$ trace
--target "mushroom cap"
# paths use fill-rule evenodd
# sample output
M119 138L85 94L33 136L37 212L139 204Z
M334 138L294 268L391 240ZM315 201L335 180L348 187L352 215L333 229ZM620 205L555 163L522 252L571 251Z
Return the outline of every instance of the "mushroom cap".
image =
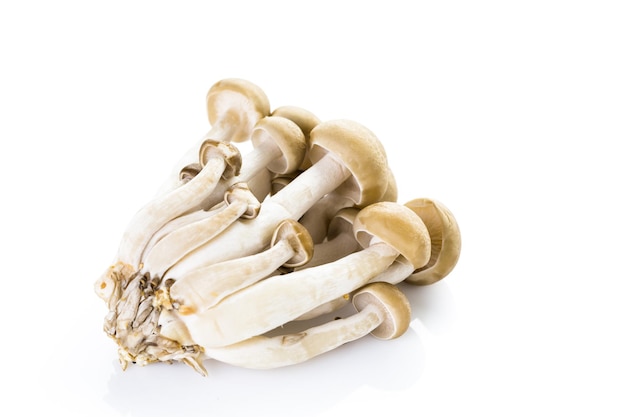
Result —
M294 171L298 169L304 159L307 148L306 138L298 125L292 121L286 118L278 116L270 116L262 119L258 122L252 132L251 139L252 143L256 147L267 141L275 144L281 150L281 156L273 160L267 165L267 169L277 174L286 174Z
M321 122L319 118L311 112L305 109L296 106L292 106L282 106L275 109L271 114L273 116L278 116L286 118L296 123L303 133L307 141L309 140L311 130Z
M409 301L403 293L394 285L384 282L376 282L364 286L353 295L352 302L355 308L359 311L363 310L368 304L375 304L383 315L383 322L369 334L379 339L386 340L394 339L404 334L410 325L411 317L411 309Z
M417 214L423 221L428 230L431 241L431 257L426 265L417 270L404 281L416 285L429 285L442 279L452 271L459 259L461 247L461 238L459 226L455 218L447 207L435 200L424 198L417 198L404 204Z
M212 126L223 121L232 126L237 126L235 130L229 140L236 142L242 142L248 139L252 130L259 119L270 114L270 107L268 98L260 87L246 80L235 78L229 78L216 82L209 90L206 97L206 104L209 121Z
M343 233L352 233L354 220L359 211L359 210L355 208L350 207L348 208L344 208L338 211L330 222L329 225L327 235L327 239L331 240Z
M308 145L310 142L310 131L322 121L318 117L309 111L300 107L288 105L276 108L272 113L272 116L280 116L291 120L299 126L303 133ZM311 166L310 158L305 157L300 167L301 170L305 170Z
M282 265L286 267L297 267L306 264L311 258L313 254L313 249L314 245L311 237L306 228L295 220L287 219L280 223L275 230L271 240L271 245L274 246L278 240L286 239L293 249L295 253L293 257Z
M381 200L387 187L387 161L384 149L377 137L370 130L358 123L350 120L333 120L318 124L311 132L309 156L312 163L319 161L326 153L330 153L343 163L351 173L350 178L337 188L337 192L351 199L360 208Z
M218 156L224 159L226 166L222 177L227 179L239 175L242 162L242 158L238 149L233 145L227 142L217 141L206 138L200 147L199 154L199 160L202 167L205 166L209 158Z
M388 201L395 202L397 201L398 193L397 182L395 176L390 168L388 168L387 173L387 186L384 194L381 198L381 201Z
M202 169L202 165L199 163L192 163L187 165L182 168L181 169L179 173L179 180L183 182L189 181L191 179L197 175Z
M290 183L293 179L297 177L301 172L300 170L296 170L296 171L285 174L278 175L274 176L271 180L271 195L274 195Z
M409 208L395 202L378 202L361 209L355 218L353 228L355 237L361 246L366 247L370 245L370 240L374 237L392 247L416 269L426 265L431 256L431 245L429 233L422 219Z
M224 194L224 201L229 205L238 200L246 203L247 207L246 211L240 216L245 219L254 219L259 213L261 208L261 204L251 191L247 184L248 183L240 182L232 185Z

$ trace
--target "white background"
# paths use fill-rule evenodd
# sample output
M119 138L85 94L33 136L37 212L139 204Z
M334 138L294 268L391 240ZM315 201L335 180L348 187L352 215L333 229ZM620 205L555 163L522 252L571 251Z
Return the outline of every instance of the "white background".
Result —
M256 415L341 416L367 412L389 415L592 415L626 415L626 351L624 150L626 131L626 12L621 1L318 1L313 2L5 1L0 6L0 165L3 197L1 209L2 269L1 406L16 416L39 411L67 416ZM405 288L414 308L411 330L399 340L384 343L368 337L299 366L270 371L248 371L208 360L209 377L202 378L183 365L118 368L115 346L100 330L106 307L93 293L92 283L110 263L128 220L153 194L180 155L209 129L204 106L205 93L214 82L227 77L246 78L263 88L274 108L288 103L307 108L322 119L349 118L368 126L383 142L399 185L401 203L416 197L437 198L456 215L463 234L462 256L451 276L431 287Z

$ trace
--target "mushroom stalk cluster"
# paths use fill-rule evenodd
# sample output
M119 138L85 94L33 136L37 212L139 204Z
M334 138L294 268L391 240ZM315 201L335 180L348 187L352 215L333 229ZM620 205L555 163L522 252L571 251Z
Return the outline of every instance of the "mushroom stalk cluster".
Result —
M211 127L201 141L181 158L154 198L136 213L126 229L113 262L95 283L95 291L108 308L103 330L117 343L121 365L181 361L206 376L204 360L211 359L249 368L268 369L299 363L369 334L384 340L400 337L410 326L410 303L396 284L430 285L449 275L459 259L461 243L458 225L452 213L438 201L419 197L403 204L397 202L397 186L382 143L368 128L349 119L322 121L311 112L295 106L281 106L271 112L268 99L258 86L241 79L224 79L213 85L207 95L207 110ZM313 318L316 323L295 335L281 331L291 321L305 326ZM337 311L352 303L355 313L337 318ZM242 154L235 143L250 141L253 150Z

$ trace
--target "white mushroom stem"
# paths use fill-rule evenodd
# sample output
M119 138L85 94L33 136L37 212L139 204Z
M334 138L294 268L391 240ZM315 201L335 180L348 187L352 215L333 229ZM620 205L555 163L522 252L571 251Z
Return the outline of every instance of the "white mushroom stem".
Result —
M275 337L257 336L229 346L214 348L205 348L205 355L218 361L241 367L256 369L268 369L297 364L334 349L344 344L358 339L370 333L372 329L381 324L384 318L379 306L371 304L360 312L344 319L339 319L308 329L304 332L296 334L273 336Z
M165 195L158 197L143 208L134 216L124 234L118 251L117 260L130 265L138 269L143 251L154 234L169 221L177 217L200 204L207 194L211 192L226 170L239 163L240 159L239 151L233 146L226 143L215 143L207 148L206 160L203 168L198 175L188 182Z
M179 312L183 314L190 314L208 309L227 296L241 289L249 286L269 276L281 266L296 266L307 262L311 256L313 245L307 232L300 224L292 220L286 220L279 225L274 234L271 248L256 254L219 263L195 270L177 280L170 289L170 297L180 303Z
M194 341L205 347L226 346L266 332L294 319L320 305L352 291L364 285L388 267L398 257L398 252L385 243L375 243L365 249L347 256L335 262L282 275L274 276L233 294L212 308L190 315L178 314L186 325Z
M272 183L271 183L273 175L268 169L264 168L254 176L246 181L251 191L259 201L263 201L267 196L271 194Z
M292 219L299 219L318 201L325 195L336 189L340 185L350 177L351 173L341 161L337 157L332 154L328 153L306 170L295 178L281 190L271 197L272 201L282 206L289 212Z
M384 282L392 284L397 284L403 281L408 277L414 272L414 267L410 263L405 260L396 260L389 268L374 278L371 282Z
M205 348L204 354L211 358L234 365L248 368L265 369L281 367L300 363L371 333L376 337L383 340L395 339L405 333L410 324L410 304L402 292L392 285L374 284L365 287L355 295L354 304L358 312L346 318L333 320L325 324L310 328L303 332L296 334L281 335L272 337L256 336L229 346L214 348Z
M326 195L312 206L302 217L299 221L305 226L311 235L314 243L320 243L324 241L327 233L329 224L337 212L343 208L353 206L354 202L342 195L333 192Z
M206 219L211 216L218 213L227 206L225 202L216 205L209 210L194 210L169 221L154 234L144 249L144 254L149 254L154 246L167 235L179 229L199 221Z
M217 237L188 255L183 261L176 264L167 272L166 276L174 278L182 276L195 269L238 257L251 255L264 249L269 243L273 232L280 222L287 219L297 220L317 201L323 196L333 190L350 177L350 171L331 154L326 154L323 158L297 177L277 193L263 202L260 213L255 219L236 222L230 227Z
M222 232L240 217L251 218L256 216L260 208L260 204L244 183L239 183L230 188L224 197L228 205L215 213L202 219L177 229L166 235L154 245L144 258L143 265L143 270L154 276L163 276L164 272L193 250L209 241Z
M354 219L353 230L355 238L364 249L344 257L334 262L300 270L287 274L273 277L233 294L211 309L189 316L180 315L194 340L200 345L208 347L225 346L261 334L297 318L319 306L343 296L363 286L385 270L398 258L404 258L412 265L413 269L420 268L428 262L431 252L430 239L426 227L418 215L407 207L391 202L378 202L370 205L360 210ZM255 316L255 321L246 320L251 315Z

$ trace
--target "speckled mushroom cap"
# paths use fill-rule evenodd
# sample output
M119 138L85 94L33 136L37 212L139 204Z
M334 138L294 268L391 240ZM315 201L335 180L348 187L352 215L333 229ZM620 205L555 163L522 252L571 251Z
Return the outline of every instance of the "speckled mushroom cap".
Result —
M222 157L226 165L224 172L222 175L223 178L230 178L239 175L242 163L242 158L238 148L227 142L219 141L215 141L207 138L201 145L199 151L199 158L200 164L203 168L210 157Z
M387 171L387 186L384 194L381 198L381 201L387 201L396 202L398 197L398 193L397 182L395 176L390 168Z
M260 87L246 80L234 78L229 78L216 82L209 90L206 97L206 104L209 121L212 125L222 122L238 127L229 139L234 142L242 142L248 139L255 124L263 117L270 114L270 106L268 98Z
M306 138L298 125L289 119L278 116L270 116L262 119L257 123L252 132L251 140L255 148L265 141L272 142L281 150L282 155L271 162L267 166L268 169L276 174L288 174L298 169L304 159L307 148Z
M424 198L417 198L404 204L421 217L428 230L431 241L431 257L426 265L416 270L405 282L417 285L427 285L439 281L451 272L459 259L461 247L461 237L459 227L455 218L447 207L435 200Z
M275 109L271 114L273 116L278 116L286 118L292 121L298 125L302 131L308 142L311 130L321 122L321 120L311 112L305 109L295 106L282 106Z
M386 154L382 145L374 133L359 123L349 120L333 120L320 123L311 132L309 155L310 161L314 163L322 158L326 153L331 153L347 167L353 175L337 188L337 192L351 199L357 207L364 207L381 199L388 185Z
M276 229L271 240L271 246L274 246L278 240L287 239L294 251L294 256L285 263L284 266L289 267L297 267L306 264L311 258L313 254L313 242L307 230L299 223L291 219L287 219L280 223Z
M303 133L307 142L307 146L310 142L310 131L322 121L319 118L311 112L305 109L295 106L287 105L276 108L272 113L272 116L281 116L293 121L299 126ZM311 162L309 158L305 157L300 167L301 170L305 170L311 166Z
M375 237L392 247L416 269L420 268L426 264L430 258L431 252L431 243L427 228L419 216L410 209L400 204L392 202L379 202L365 207L356 215L353 226L355 237L361 246L366 247L370 245L370 240Z
M405 295L394 285L382 282L377 282L366 285L354 294L352 301L354 306L358 311L362 311L367 305L375 304L383 314L383 320L381 324L373 330L370 334L379 339L386 340L394 339L404 334L410 325L411 315L411 309L410 304Z

